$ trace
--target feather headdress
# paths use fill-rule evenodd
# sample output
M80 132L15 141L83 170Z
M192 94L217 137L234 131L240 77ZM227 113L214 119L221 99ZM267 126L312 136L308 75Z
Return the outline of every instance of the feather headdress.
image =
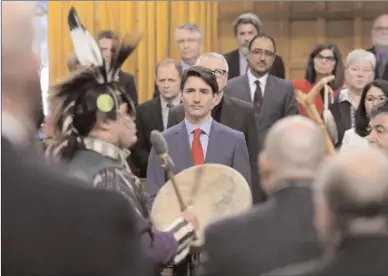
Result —
M72 7L69 12L68 17L68 23L76 57L80 65L80 69L75 72L68 78L59 82L50 89L50 100L51 106L54 110L55 137L58 143L49 148L49 154L58 155L62 155L66 147L71 147L76 143L81 143L81 137L86 134L80 132L74 124L74 118L82 114L95 112L106 116L111 119L115 119L117 114L120 103L127 102L129 111L134 111L133 103L119 85L118 80L118 75L122 66L125 61L136 48L141 39L141 34L137 32L125 35L117 45L114 52L109 66L106 65L97 42L82 24L77 14L76 10Z

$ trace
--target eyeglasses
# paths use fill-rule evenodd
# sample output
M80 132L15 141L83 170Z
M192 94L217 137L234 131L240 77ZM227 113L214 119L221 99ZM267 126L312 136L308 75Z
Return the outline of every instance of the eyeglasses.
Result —
M387 100L387 97L385 96L380 96L376 97L372 96L367 96L365 100L365 101L372 102L378 104Z
M213 69L215 70L211 70L214 75L218 78L220 78L227 74L227 71L222 69Z
M319 54L314 58L316 58L321 61L333 62L335 61L335 57L333 56L324 56L320 54Z
M387 31L388 33L388 27L376 27L372 29L375 30L377 32L382 32Z
M269 50L258 49L254 49L250 51L253 55L259 56L263 56L262 55L267 58L275 56L275 53Z

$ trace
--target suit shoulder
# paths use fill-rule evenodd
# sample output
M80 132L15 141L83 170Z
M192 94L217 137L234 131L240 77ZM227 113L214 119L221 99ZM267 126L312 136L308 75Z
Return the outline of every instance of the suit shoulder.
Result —
M234 50L232 51L231 51L227 53L224 54L225 59L231 58L232 56L237 55L235 54L239 51L238 50Z
M122 76L128 79L129 80L134 80L134 76L131 74L127 72L123 71L121 71L121 76Z
M162 133L165 138L167 141L168 143L169 138L172 137L175 132L180 128L181 128L181 124L184 122L182 122L178 124L170 127L163 131Z
M240 75L242 76L238 76L233 78L228 81L227 86L227 87L230 86L237 84L243 83L246 79L246 75Z
M225 232L230 231L235 232L242 229L246 229L248 225L253 224L258 225L264 214L269 213L265 210L272 207L267 203L262 203L264 204L255 206L248 210L237 215L233 215L229 217L219 221L209 224L207 228L209 234L220 232ZM266 207L262 206L262 205L266 205Z
M235 137L236 139L240 139L241 137L245 142L244 135L241 131L235 130L223 124L213 121L213 123L216 123L219 131L221 131L227 134L228 135Z
M284 79L271 75L272 79L273 77L275 81L276 82L281 85L293 87L293 83L291 81Z
M140 103L137 107L137 110L141 110L140 111L150 108L157 103L158 99L157 98L153 98L151 99L146 101L141 104Z
M302 276L315 275L315 273L319 268L322 264L320 260L311 260L309 261L297 264L293 264L285 267L273 270L263 274L263 276Z

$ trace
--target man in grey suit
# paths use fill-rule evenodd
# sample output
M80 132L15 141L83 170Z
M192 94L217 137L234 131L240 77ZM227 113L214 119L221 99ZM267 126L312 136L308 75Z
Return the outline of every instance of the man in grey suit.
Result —
M180 123L164 131L163 134L167 142L170 156L174 162L173 173L178 173L185 169L198 164L209 163L214 163L226 165L232 167L243 175L249 184L251 183L251 173L250 164L247 147L243 133L232 129L213 120L211 114L212 108L218 100L217 94L218 90L218 86L216 77L212 70L199 66L195 66L185 71L181 80L181 97L185 110L185 119ZM161 165L161 161L152 147L150 154L147 171L147 180L146 189L152 200L166 181L165 173Z
M325 140L320 127L310 120L301 116L292 116L279 121L269 131L264 150L259 156L259 161L261 168L262 187L270 196L268 201L255 207L244 214L214 223L206 228L204 251L201 257L203 261L199 268L199 276L257 276L264 272L290 264L311 259L319 256L321 252L313 221L314 216L311 183L319 165L325 156Z
M257 129L259 136L259 149L260 149L269 128L278 120L286 116L298 114L299 113L294 93L294 89L291 82L274 76L269 73L274 61L276 54L276 46L275 41L271 36L264 34L257 34L251 41L249 45L248 62L250 67L247 74L231 79L225 89L225 93L230 96L235 97L248 102L252 102L254 106L257 124Z

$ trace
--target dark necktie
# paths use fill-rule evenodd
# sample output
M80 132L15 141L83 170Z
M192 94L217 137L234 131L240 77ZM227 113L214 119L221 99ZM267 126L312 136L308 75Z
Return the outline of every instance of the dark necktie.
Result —
M260 81L258 80L255 81L256 87L256 88L253 101L254 109L254 113L257 120L259 117L260 109L263 99L262 91L260 85Z
M199 165L204 163L204 155L202 147L200 140L200 136L202 132L202 130L200 129L196 129L192 132L194 132L194 137L192 143L192 153L193 161L194 165Z
M175 106L171 103L167 103L167 108L171 109L172 108Z

